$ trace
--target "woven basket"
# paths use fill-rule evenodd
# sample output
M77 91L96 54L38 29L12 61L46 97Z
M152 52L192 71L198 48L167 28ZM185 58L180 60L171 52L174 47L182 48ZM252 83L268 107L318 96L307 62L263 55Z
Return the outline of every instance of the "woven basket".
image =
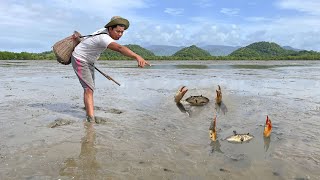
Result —
M79 32L75 31L74 32L71 36L70 36L63 39L57 42L53 45L53 51L56 57L58 62L62 64L67 65L71 63L71 56L74 49L80 42L81 40L81 35Z

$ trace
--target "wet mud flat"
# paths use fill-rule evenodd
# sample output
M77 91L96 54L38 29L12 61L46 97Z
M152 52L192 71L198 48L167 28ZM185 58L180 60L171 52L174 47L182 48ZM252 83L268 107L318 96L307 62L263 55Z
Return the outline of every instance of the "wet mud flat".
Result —
M85 112L83 108L82 89L71 67L58 64L54 61L0 61L1 92L0 113L0 179L184 179L320 179L319 165L320 161L320 75L320 61L151 61L153 66L143 69L137 69L135 61L102 61L97 64L98 68L112 77L120 83L120 87L96 72L95 109L96 115L104 120L102 124L84 124ZM187 86L189 90L184 98L193 95L203 95L209 98L210 102L202 107L185 106L189 114L181 112L173 100L174 93L183 85ZM249 133L255 137L247 143L237 144L228 143L225 139L232 134L234 129L240 133ZM209 137L209 127L215 113L217 117L218 141L212 142ZM263 127L267 115L272 119L273 128L270 139L262 138ZM224 109L218 108L214 102L215 92L219 84L222 88ZM48 125L58 120L54 127Z

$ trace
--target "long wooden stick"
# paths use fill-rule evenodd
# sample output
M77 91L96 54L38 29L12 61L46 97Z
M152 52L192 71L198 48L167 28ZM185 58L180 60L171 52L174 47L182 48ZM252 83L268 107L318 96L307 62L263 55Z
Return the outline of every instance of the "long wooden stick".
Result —
M116 83L116 84L120 86L120 84L112 78L98 69L98 68L94 66L94 68L104 76L109 80L111 80Z

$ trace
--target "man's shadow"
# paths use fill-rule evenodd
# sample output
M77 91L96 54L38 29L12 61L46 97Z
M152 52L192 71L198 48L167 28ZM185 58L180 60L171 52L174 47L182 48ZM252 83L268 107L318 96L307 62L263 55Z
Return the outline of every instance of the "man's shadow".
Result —
M76 158L69 158L65 161L64 166L60 169L59 174L62 176L74 177L76 179L96 179L97 175L98 175L98 171L100 168L99 164L96 159L96 157L97 151L95 147L95 143L96 133L94 128L93 123L89 123L85 122L85 126L86 132L84 137L82 138L81 143L81 149L79 157L75 159Z

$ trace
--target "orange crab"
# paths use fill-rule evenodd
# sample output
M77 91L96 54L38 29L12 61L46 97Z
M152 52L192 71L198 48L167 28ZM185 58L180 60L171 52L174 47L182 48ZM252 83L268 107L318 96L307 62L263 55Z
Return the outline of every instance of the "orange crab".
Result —
M181 100L188 90L186 87L187 86L183 86L180 88L179 89L174 97L174 99L176 103L180 103Z
M217 137L216 124L216 114L212 122L211 123L209 130L210 137L212 141L216 141Z
M272 129L272 125L271 121L268 116L267 114L266 123L264 128L264 132L263 133L264 137L270 137Z
M216 91L216 98L215 99L217 104L221 104L222 100L222 95L221 88L218 84L218 89Z

